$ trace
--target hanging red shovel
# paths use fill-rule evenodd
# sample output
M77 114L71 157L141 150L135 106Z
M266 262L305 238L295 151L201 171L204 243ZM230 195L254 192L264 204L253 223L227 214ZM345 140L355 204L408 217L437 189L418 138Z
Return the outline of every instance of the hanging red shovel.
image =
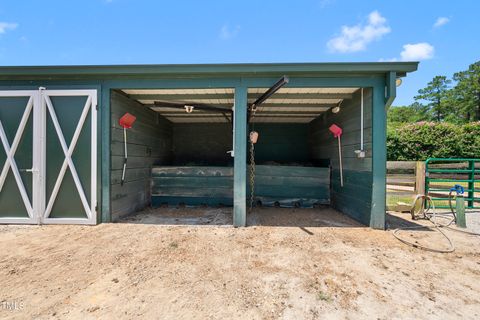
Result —
M331 131L334 136L334 138L338 138L338 147L339 157L340 177L341 187L343 187L343 171L342 160L341 141L341 136L343 132L341 128L335 124L333 124L329 127L330 133Z
M136 119L136 117L129 113L125 113L119 120L119 124L123 127L124 137L124 159L122 175L121 181L121 185L123 185L124 184L126 169L128 155L127 150L127 138L126 129L128 129L132 128L132 126Z

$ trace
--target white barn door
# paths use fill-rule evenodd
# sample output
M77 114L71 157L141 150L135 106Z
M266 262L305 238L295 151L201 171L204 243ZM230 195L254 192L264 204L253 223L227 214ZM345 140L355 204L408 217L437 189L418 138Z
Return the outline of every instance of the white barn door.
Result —
M3 168L0 177L0 223L97 224L97 90L46 90L42 88L35 91L0 91L0 133L4 154L0 154L0 167L4 158ZM16 182L17 190L11 186ZM21 169L17 163L21 161Z

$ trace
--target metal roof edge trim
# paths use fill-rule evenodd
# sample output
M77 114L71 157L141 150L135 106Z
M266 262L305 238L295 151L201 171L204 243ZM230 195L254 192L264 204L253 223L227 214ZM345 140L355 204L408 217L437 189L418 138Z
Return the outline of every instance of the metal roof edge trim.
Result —
M290 73L301 75L312 75L326 73L341 73L372 74L385 73L393 71L400 75L418 70L418 62L355 62L353 63L263 63L239 64L150 64L128 65L92 65L36 66L0 66L0 77L4 79L10 76L14 78L31 76L35 77L44 76L49 77L62 76L87 77L92 76L108 78L110 76L137 76L141 75L152 76L176 75L180 76L191 75L216 75L259 76L267 74Z

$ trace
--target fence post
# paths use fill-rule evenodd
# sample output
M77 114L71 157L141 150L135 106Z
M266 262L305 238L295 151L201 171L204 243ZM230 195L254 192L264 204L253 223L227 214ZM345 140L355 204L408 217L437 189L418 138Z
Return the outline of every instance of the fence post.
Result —
M425 162L423 161L418 161L416 162L415 171L415 178L416 176L415 185L415 194L425 194Z
M466 228L465 206L465 200L463 195L457 195L456 200L456 217L457 221L456 222L457 226L462 228Z
M470 199L467 203L470 208L474 206L475 188L475 161L469 161L468 168L469 171L470 169L470 172L468 176L469 181L468 184L468 190L469 188L468 197Z

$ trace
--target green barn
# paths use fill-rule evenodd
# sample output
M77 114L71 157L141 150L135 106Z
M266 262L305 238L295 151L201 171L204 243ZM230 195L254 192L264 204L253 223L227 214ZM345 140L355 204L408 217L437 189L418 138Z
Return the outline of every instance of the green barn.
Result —
M94 224L114 221L150 206L187 205L231 206L234 226L245 226L250 200L254 205L307 207L327 205L373 228L383 229L385 224L386 150L386 109L393 101L400 78L417 69L417 62L380 62L376 63L299 63L265 64L173 65L75 66L0 67L0 133L2 144L0 151L0 223L51 224ZM136 117L131 128L124 129L119 120L127 113ZM334 124L342 129L340 140L328 129ZM258 132L258 139L254 145L249 139L251 131ZM128 154L125 172L125 132ZM255 168L253 190L251 183L251 168Z

